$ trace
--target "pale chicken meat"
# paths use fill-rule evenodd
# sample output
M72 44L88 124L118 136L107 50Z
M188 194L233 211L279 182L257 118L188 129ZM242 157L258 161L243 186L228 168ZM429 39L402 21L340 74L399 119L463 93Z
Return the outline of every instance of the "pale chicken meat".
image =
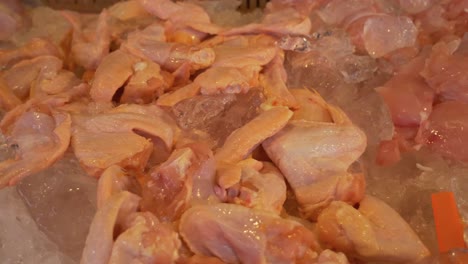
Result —
M0 76L0 108L7 111L11 110L16 107L20 105L22 102L13 92L10 88Z
M338 201L334 202L322 212L318 219L317 226L318 234L321 241L333 248L355 256L360 259L368 261L390 261L393 263L415 263L423 259L429 255L429 251L420 240L408 224L393 209L383 202L371 196L367 195L359 204L359 208L356 209L345 203Z
M20 47L15 49L4 50L0 50L0 69L4 69L8 68L12 66L16 63L22 60L27 59L31 59L43 55L49 55L61 58L59 49L55 45L49 41L41 38L33 38L28 42Z
M155 216L148 212L138 213L131 214L126 221L125 231L120 234L113 245L112 251L108 264L115 264L137 263L148 264L157 263L168 264L173 263L178 259L179 255L178 251L181 244L177 233L168 225L161 223Z
M191 46L186 44L173 42L165 42L166 38L164 34L164 29L159 23L154 23L140 31L136 31L129 34L126 42L122 44L122 48L141 58L148 59L160 65L166 70L173 71L177 69L185 63L189 63L192 72L197 70L206 68L214 62L215 54L211 48L200 48L196 46Z
M133 74L133 67L139 60L133 56L121 50L117 50L104 57L102 61L99 65L94 75L90 93L93 100L97 102L110 102L115 94Z
M270 62L274 58L278 51L273 38L266 35L258 35L254 36L241 36L236 38L228 39L221 44L214 47L213 48L215 55L213 66L235 67L242 68L255 65L262 66Z
M16 121L5 131L10 145L13 146L16 152L16 157L5 160L0 163L0 170L1 174L0 181L0 187L4 187L8 185L13 185L25 177L41 171L52 165L56 161L61 158L67 149L70 143L71 125L71 119L68 114L59 112L47 113L31 110L20 115Z
M146 11L159 18L165 20L165 32L169 40L181 43L198 43L209 34L215 34L219 32L220 28L214 24L211 23L210 18L204 9L195 4L186 2L177 2L175 3L169 0L159 0L155 1L139 0Z
M359 173L347 172L348 168L355 162L364 151L366 144L366 138L361 130L353 126L341 126L330 123L314 122L302 121L292 121L281 131L263 143L263 147L269 156L282 172L295 193L304 215L309 218L315 218L319 210L325 207L332 201L341 199L352 204L358 202L364 194L364 176Z
M278 214L282 211L284 203L286 199L286 185L284 177L276 167L270 163L263 163L261 168L255 168L255 166L241 165L241 175L236 183L232 186L220 194L227 202L242 205L246 207L273 212Z
M194 81L194 83L200 86L200 90L201 94L208 95L216 94L221 93L243 93L247 92L252 85L252 83L255 84L255 80L250 80L255 78L258 74L245 74L249 72L238 68L230 67L213 67L208 69L197 77ZM252 75L253 78L248 78Z
M158 64L150 61L142 61L134 64L133 67L134 74L129 79L125 87L120 101L123 103L149 103L164 93L173 84L174 78L170 73L162 70Z
M261 85L264 89L264 93L266 97L268 102L273 105L286 106L290 108L297 108L298 106L296 99L291 93L286 85L287 77L283 64L284 60L284 54L278 54L265 68L262 75L260 77L260 81Z
M134 194L126 191L122 191L112 196L97 212L92 221L80 264L108 264L111 257L114 241L114 230L125 223L129 215L136 212L140 198Z
M120 166L114 165L109 167L104 171L100 177L98 182L97 199L96 203L98 209L102 208L112 196L121 192L122 191L128 191L130 183L130 178L124 171Z
M96 31L92 32L86 31L83 27L80 15L75 13L67 12L62 13L73 27L73 35L71 47L71 54L77 64L87 69L95 70L109 51L110 39L110 32L108 22L109 17L108 12L105 10L100 13L95 26L90 26Z
M468 153L463 144L468 136L466 131L467 123L468 104L464 102L450 101L437 104L428 119L420 128L420 136L416 139L419 143L427 145L436 152L446 157L463 161L468 161Z
M275 107L262 113L244 126L232 132L226 140L223 146L216 152L215 157L218 162L233 163L238 162L245 158L253 151L255 147L262 143L266 139L274 135L284 127L292 116L292 111L291 111L285 107Z
M207 256L215 256L228 263L312 263L316 255L315 251L319 248L313 233L295 221L283 219L273 213L260 210L253 210L239 205L225 204L219 204L210 206L196 206L189 209L182 216L179 228L180 234L189 247L194 253Z
M203 145L195 145L197 144L174 150L171 155L165 162L151 170L149 177L141 180L143 198L142 203L142 209L152 211L161 221L173 221L179 218L185 210L193 204L211 202L216 203L218 200L214 192L215 163L211 151L206 149Z
M19 3L19 1L13 0L8 0L0 3L0 25L2 29L0 33L0 40L6 40L14 35L15 31L21 28L23 23L23 19L22 15L23 11L23 7Z
M227 35L261 33L276 35L285 35L289 34L294 35L309 35L311 28L311 22L309 18L301 14L296 10L287 6L286 8L280 10L276 10L265 15L260 23L255 23L249 24L244 26L231 29L221 32L222 35Z
M25 100L31 97L38 97L42 95L53 94L59 93L81 83L78 78L72 73L62 69L64 63L59 58L52 56L40 56L29 60L24 60L16 64L5 72L2 77L6 84L15 94L20 99Z
M160 138L168 149L172 148L174 132L173 127L167 119L159 115L161 113L156 106L140 106L122 105L106 112L95 115L74 115L74 124L72 142L73 149L79 161L90 174L98 177L105 169L111 165L119 165L125 168L140 170L144 168L153 150L153 145L150 140L144 136L152 136ZM145 135L141 136L138 133Z

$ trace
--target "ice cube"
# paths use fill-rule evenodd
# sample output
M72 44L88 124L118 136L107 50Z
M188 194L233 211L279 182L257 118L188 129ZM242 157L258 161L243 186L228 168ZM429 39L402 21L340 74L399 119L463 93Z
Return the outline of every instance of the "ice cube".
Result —
M81 254L91 221L96 211L96 189L97 181L85 173L72 153L67 153L65 156L51 167L35 175L30 176L21 181L17 187L19 193L24 201L39 229L45 233L50 240L57 244L58 248L68 256L74 260L78 261Z
M242 126L255 117L258 113L260 105L263 101L263 97L261 93L258 89L252 89L245 94L200 95L181 101L173 107L173 112L180 127L186 130L190 130L197 129L209 134L211 138L215 141L217 146L222 145L227 137L236 129Z
M56 245L48 239L48 237L39 229L34 220L29 213L27 208L21 198L16 191L14 187L9 187L0 190L0 257L1 263L33 263L56 264L73 264L78 262L74 261L59 251Z
M435 233L435 226L432 211L431 198L431 194L442 191L450 191L454 192L461 215L466 224L468 219L468 205L466 197L466 193L468 190L468 181L466 177L468 170L467 164L454 164L445 160L437 154L425 148L420 149L422 150L404 154L400 162L390 167L384 169L373 162L375 158L368 152L365 157L368 173L366 178L367 182L367 192L381 198L399 212L402 217L409 223L419 236L425 245L433 252L437 252L437 239Z
M377 64L374 59L373 59L368 56L358 56L353 54L349 54L340 59L336 61L336 65L341 74L343 75L345 82L350 83L359 83L369 79L373 77L374 73L377 69Z

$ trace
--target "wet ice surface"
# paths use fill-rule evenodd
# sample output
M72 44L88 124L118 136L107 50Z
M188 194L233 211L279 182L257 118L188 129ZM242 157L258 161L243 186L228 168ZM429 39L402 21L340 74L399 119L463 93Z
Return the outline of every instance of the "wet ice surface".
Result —
M96 211L95 205L96 187L97 181L84 172L77 161L72 154L67 154L64 158L59 161L50 168L40 173L26 178L18 184L17 189L21 197L27 206L32 217L35 221L41 231L45 233L52 242L56 243L59 249L74 260L78 261L81 254L91 221Z
M14 187L11 187L0 190L0 255L1 263L8 264L33 263L56 264L72 264L76 263L60 252L56 245L50 241L46 235L40 230L30 215L26 206Z
M89 176L83 171L72 154L66 154L64 158L48 169L35 175L25 178L15 187L11 187L0 190L0 257L1 263L24 263L67 264L78 263L80 258L91 220L95 212L96 179ZM2 160L11 157L8 146L4 141L0 146L0 155Z
M173 107L172 111L180 127L185 130L189 130L198 129L209 134L211 138L215 141L218 146L222 145L226 138L236 129L242 126L252 119L258 114L260 105L263 101L261 94L257 89L252 89L245 94L200 95L181 101Z

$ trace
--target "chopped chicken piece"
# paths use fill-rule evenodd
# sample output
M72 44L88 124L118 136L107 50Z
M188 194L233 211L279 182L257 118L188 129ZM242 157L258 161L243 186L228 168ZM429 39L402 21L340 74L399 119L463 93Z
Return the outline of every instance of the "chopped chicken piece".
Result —
M129 216L131 220L127 220L128 224L128 228L118 236L113 246L111 255L108 264L122 264L133 263L150 264L157 263L168 264L172 263L179 258L178 250L181 244L177 233L168 226L160 222L155 216L148 212L142 213L135 213Z
M216 152L215 157L217 161L229 163L235 163L244 159L253 151L255 147L262 143L266 139L274 135L284 127L292 116L292 112L288 109L284 107L275 107L262 113L240 128L231 133L221 148Z
M283 208L283 205L286 199L286 185L284 177L279 170L270 163L261 163L263 168L255 168L251 166L241 166L241 177L233 186L225 190L225 194L224 195L227 202L242 205L250 208L269 211L279 214Z
M13 92L5 82L1 76L0 78L0 108L3 110L9 111L18 106L22 103L21 101Z
M133 65L134 74L129 79L125 87L120 101L123 103L149 103L164 93L170 87L171 87L174 79L172 75L165 71L161 70L159 65L150 61L145 61L139 62Z
M260 33L264 33L276 35L308 35L311 30L311 22L309 17L302 15L296 10L292 8L287 8L269 13L264 16L260 24L255 23L246 25L241 27L230 29L221 33L221 34L226 35L230 35Z
M99 209L103 207L113 195L117 194L128 189L130 182L129 178L121 167L116 165L112 165L105 170L100 177L98 182L97 193L97 208Z
M31 59L43 55L47 55L54 56L60 58L60 53L58 48L53 44L49 41L44 39L38 38L34 38L24 45L20 47L15 49L5 50L0 50L0 69L5 69L10 67L22 60L27 59Z
M305 217L314 219L319 211L332 201L341 199L352 204L358 202L362 198L364 191L364 178L362 174L346 172L351 164L357 160L364 151L366 146L366 138L363 132L354 125L340 125L329 123L299 120L290 122L284 129L264 142L263 146L268 155L283 173L292 188L301 207L301 210Z
M264 89L264 93L266 97L268 102L272 105L286 106L290 108L297 108L298 106L296 98L293 96L286 85L287 75L283 65L284 61L284 53L282 56L278 55L267 65L260 77L260 82Z
M0 163L0 188L4 187L7 185L13 185L23 178L38 172L50 166L56 161L61 158L69 146L70 140L71 119L69 115L65 113L55 112L51 114L33 111L29 111L20 115L11 127L7 134L10 143L16 150L16 158L7 159Z
M429 256L429 252L408 224L391 208L383 202L371 196L366 196L360 203L358 209L339 201L332 202L330 206L324 210L318 218L317 227L319 237L321 241L333 248L355 256L360 259L367 261L388 261L394 263L416 263Z
M140 197L125 190L110 197L103 207L100 208L93 219L86 242L80 264L107 264L110 260L114 243L114 230L124 223L129 215L137 210Z
M201 146L193 145L189 145L186 147L174 150L168 160L153 169L150 173L150 179L144 179L142 183L143 197L142 206L145 210L149 210L157 215L160 220L167 221L173 221L179 218L186 209L193 203L212 201L216 202L217 199L214 193L214 172L215 174L214 160L210 151Z
M228 204L215 204L217 205L196 206L189 209L182 216L179 228L180 234L191 250L196 254L217 257L227 263L310 263L315 257L315 252L319 247L312 232L297 222L280 218L277 214L266 211L251 209L238 205Z
M104 9L100 14L97 20L97 24L95 26L91 26L95 31L89 34L85 33L89 33L82 29L82 24L80 20L80 15L69 12L64 12L62 13L68 20L73 27L73 36L72 40L71 53L76 63L84 68L92 70L96 69L103 59L109 52L110 42L110 32L108 22L108 12Z
M72 140L72 144L75 154L81 163L87 170L91 174L97 176L105 169L111 165L118 164L125 168L129 168L141 170L145 167L151 153L153 146L150 141L143 136L153 136L161 139L169 149L172 147L175 130L174 125L164 116L162 112L157 106L122 105L106 112L92 116L82 115L74 115L74 121L75 125ZM144 135L140 136L139 133Z
M119 88L123 86L133 73L133 65L138 62L138 59L131 55L121 50L117 50L104 57L102 61L97 68L92 84L90 93L93 100L97 102L111 102L115 93L116 93Z

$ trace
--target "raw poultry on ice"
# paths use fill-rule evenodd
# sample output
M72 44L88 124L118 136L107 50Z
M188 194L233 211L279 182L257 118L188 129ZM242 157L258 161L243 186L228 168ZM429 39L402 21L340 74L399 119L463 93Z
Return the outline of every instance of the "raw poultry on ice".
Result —
M468 142L465 126L468 113L467 76L468 64L468 1L324 0L270 1L259 17L235 25L215 23L219 5L233 6L228 0L212 1L130 0L118 2L96 14L27 6L14 0L0 2L0 82L1 134L6 151L0 162L0 188L9 188L53 167L65 157L72 156L97 187L95 214L89 226L82 227L89 231L80 257L71 260L85 264L130 263L381 263L424 263L431 260L431 252L413 229L398 212L366 190L366 170L362 156L376 147L376 163L387 165L397 164L404 153L428 148L446 158L458 161L468 161L468 151L460 147ZM356 106L340 100L336 92L338 87L355 87L338 92L359 99L360 94L387 105L386 112L391 121L385 134L377 137L350 111ZM231 15L248 17L234 10Z

